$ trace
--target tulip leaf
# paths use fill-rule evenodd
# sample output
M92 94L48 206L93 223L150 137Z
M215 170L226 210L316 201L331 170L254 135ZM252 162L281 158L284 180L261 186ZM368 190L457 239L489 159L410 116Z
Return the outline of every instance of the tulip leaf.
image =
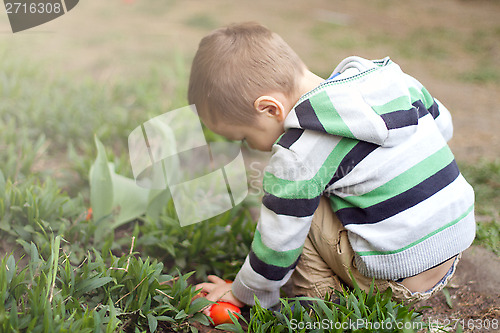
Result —
M106 216L110 215L113 207L113 185L110 170L109 170L107 158L104 146L95 135L95 142L97 149L97 157L90 169L89 179L90 181L90 202L92 209L94 221L99 221Z

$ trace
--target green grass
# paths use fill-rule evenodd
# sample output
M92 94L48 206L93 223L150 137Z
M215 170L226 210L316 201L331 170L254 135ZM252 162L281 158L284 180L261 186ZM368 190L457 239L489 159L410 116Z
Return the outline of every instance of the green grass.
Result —
M309 35L319 44L324 46L316 56L323 61L330 64L332 58L330 54L360 55L370 58L390 56L394 59L404 59L424 63L428 66L435 76L449 80L455 80L479 84L498 84L500 80L500 67L496 61L498 40L500 35L500 27L493 29L485 29L481 28L467 32L460 32L445 26L424 26L401 32L393 33L378 31L363 32L352 26L344 26L330 22L318 21L309 29ZM466 67L453 67L454 63L464 63ZM312 67L322 68L324 66L312 63ZM325 49L333 50L326 53L328 57L322 54ZM374 6L383 6L384 2L379 2Z
M496 220L492 220L488 222L481 222L477 224L476 237L475 241L476 243L489 249L494 252L498 256L500 256L500 223Z
M459 37L461 36L455 32L456 31L441 27L433 27L429 28L419 28L411 31L399 45L399 53L406 58L418 58L426 60L442 61L449 59L451 55L449 50L453 50L455 44L460 42Z
M189 26L206 30L210 31L218 27L219 27L220 24L215 20L213 16L201 13L192 16L187 19L186 19L184 23L188 26Z
M208 324L208 320L199 310L210 303L205 299L191 300L196 294L195 288L187 283L190 274L171 276L162 273L163 265L155 260L136 258L131 250L129 254L118 257L94 250L89 252L79 265L72 265L67 253L61 250L62 238L58 236L50 241L50 254L44 257L40 255L34 243L29 248L29 263L24 267L18 267L13 255L7 255L1 260L0 273L0 332L109 332L134 330L156 332L160 323L166 323L176 331L185 331L192 327L191 323L196 321Z
M500 160L493 161L481 160L473 164L468 164L460 163L460 169L464 176L474 188L475 192L475 208L478 219L476 237L475 243L483 246L491 250L500 256Z
M460 163L460 169L464 176L474 188L476 195L476 213L480 215L486 215L490 216L498 221L498 217L500 204L500 160L493 161L485 160L480 160L475 163L471 164Z
M74 78L56 74L49 75L40 69L43 64L32 63L18 58L7 50L0 53L2 60L0 67L0 143L0 160L5 161L2 165L2 171L6 177L16 179L25 177L34 172L48 172L48 170L39 170L38 165L47 166L51 169L77 172L78 178L68 179L66 183L59 183L64 188L73 188L75 183L80 187L87 178L88 169L95 148L93 142L95 134L110 148L111 160L128 161L127 136L133 129L152 117L185 105L187 84L187 77L184 60L180 56L176 56L171 66L153 68L145 75L136 79L133 84L120 82L113 85L97 83L91 78ZM130 174L130 167L124 163L117 163L120 172Z
M486 63L488 64L482 64L476 65L476 68L466 71L465 71L459 75L459 78L464 81L476 83L500 83L500 68L492 64Z
M401 303L397 303L391 300L392 294L389 288L384 293L374 292L373 284L369 292L361 291L357 285L353 290L335 291L332 296L326 295L324 299L301 297L286 300L282 299L277 309L273 310L262 308L256 298L256 305L250 310L250 321L240 316L243 326L233 318L233 324L224 324L216 327L223 329L227 329L233 332L244 333L246 328L250 332L268 333L289 332L370 332L376 331L385 332L413 332L422 331L426 326L418 312L410 309Z

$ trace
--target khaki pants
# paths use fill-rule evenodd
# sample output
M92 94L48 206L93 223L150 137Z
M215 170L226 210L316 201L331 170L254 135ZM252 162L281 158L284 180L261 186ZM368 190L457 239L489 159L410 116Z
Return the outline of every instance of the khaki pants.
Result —
M362 290L369 291L373 279L363 275L357 270L354 260L354 252L349 242L347 232L340 221L332 211L329 201L326 197L322 197L318 208L314 215L309 235L306 239L301 257L292 276L293 291L295 295L324 298L326 293L332 294L332 288L341 291L341 282L353 287L350 271L356 282ZM445 286L454 273L458 260L458 256L446 277L427 292L412 292L401 284L391 280L374 280L375 288L382 292L388 288L392 289L394 299L400 301L417 301L426 299Z

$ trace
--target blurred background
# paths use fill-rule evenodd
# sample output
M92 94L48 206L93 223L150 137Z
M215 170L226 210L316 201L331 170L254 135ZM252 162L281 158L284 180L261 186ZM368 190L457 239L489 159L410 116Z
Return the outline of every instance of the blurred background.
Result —
M354 55L375 59L389 56L407 72L417 78L439 99L447 105L453 114L456 131L451 145L459 159L496 158L500 150L500 112L497 101L500 91L500 2L491 0L412 0L406 1L372 0L336 1L326 0L292 1L244 0L237 1L221 0L196 1L156 0L84 0L64 16L32 29L12 34L5 12L0 15L0 54L3 67L11 58L42 73L46 79L63 76L73 82L93 80L105 86L122 85L140 85L154 77L161 90L161 110L148 110L148 112L165 112L170 108L186 105L185 88L188 78L190 62L202 37L213 29L229 23L252 20L260 22L281 35L298 53L313 72L326 77L345 56ZM130 94L124 101L133 105L137 96ZM98 108L86 112L110 112Z

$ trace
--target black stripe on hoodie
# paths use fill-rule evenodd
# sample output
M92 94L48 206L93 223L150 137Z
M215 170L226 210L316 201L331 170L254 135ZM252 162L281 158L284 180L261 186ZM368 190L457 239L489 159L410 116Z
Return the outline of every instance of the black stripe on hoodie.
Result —
M275 281L279 281L283 279L288 273L296 267L300 256L297 259L293 264L287 267L281 267L267 264L258 258L256 254L252 251L250 251L249 256L250 265L255 272L261 275L265 278L269 280Z
M379 222L406 210L429 198L453 182L459 176L460 172L454 159L450 164L445 167L419 184L404 192L382 202L366 208L351 207L347 208L343 208L335 212L337 216L344 225L353 224L369 224Z

